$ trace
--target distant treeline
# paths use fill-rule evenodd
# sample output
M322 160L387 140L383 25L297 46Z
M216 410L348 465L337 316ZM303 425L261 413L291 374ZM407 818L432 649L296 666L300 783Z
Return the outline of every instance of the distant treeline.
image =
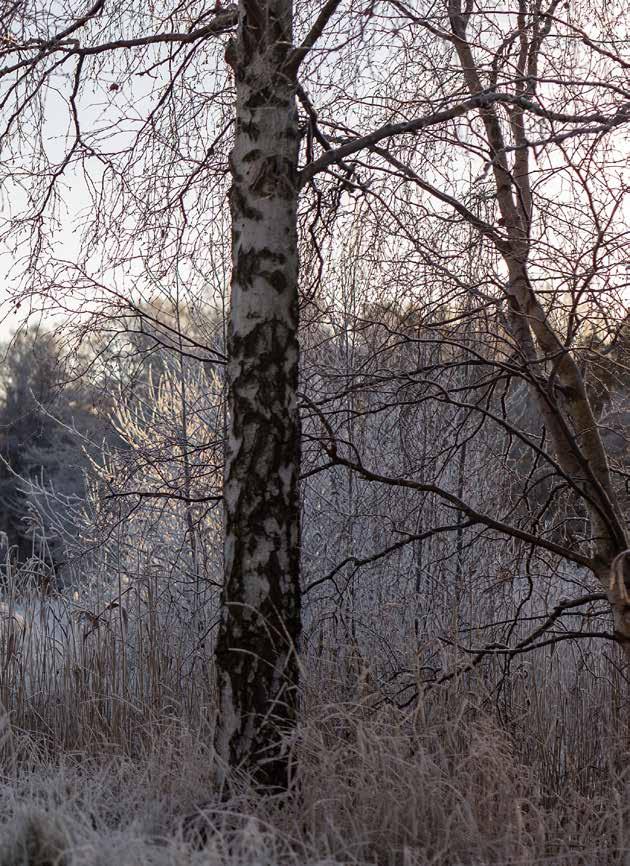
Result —
M21 564L34 556L48 560L52 573L58 568L55 533L43 524L36 507L37 488L43 486L53 489L63 497L82 497L85 490L85 468L90 449L112 433L101 407L104 392L70 367L57 337L37 331L16 335L3 346L0 367L0 530L2 565L6 565L8 557L13 564Z

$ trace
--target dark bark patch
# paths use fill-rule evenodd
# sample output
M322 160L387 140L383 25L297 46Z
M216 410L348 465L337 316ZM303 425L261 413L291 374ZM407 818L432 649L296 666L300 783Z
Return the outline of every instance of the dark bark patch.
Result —
M240 250L235 267L235 275L243 289L246 290L252 286L256 276L262 277L279 293L284 292L289 284L288 279L281 266L286 264L284 255L275 252L267 248L258 249ZM264 263L269 263L280 266L272 269L263 267ZM254 333L251 336L255 344L258 342L258 335ZM261 352L260 346L256 345L255 352Z
M239 127L241 132L253 141L257 141L260 136L260 131L258 125L255 121L251 120L245 120L239 123Z
M239 55L236 41L234 37L230 37L226 45L225 52L225 62L235 71L237 75L240 73L239 64Z
M230 193L230 199L232 214L234 218L243 217L250 220L261 221L263 217L261 212L250 204L247 199L243 194L238 185L233 184Z
M287 101L278 94L278 89L273 83L268 86L256 89L245 103L246 108L253 110L273 106L283 105Z
M262 197L274 195L283 198L295 198L296 180L296 174L292 161L288 158L277 155L273 155L261 162L261 167L251 187L254 192Z
M241 250L238 255L235 265L235 275L242 289L245 290L249 288L253 285L253 279L258 271L258 251L253 250Z
M276 291L280 294L286 290L288 282L284 272L280 270L275 270L270 272L267 276L268 281Z

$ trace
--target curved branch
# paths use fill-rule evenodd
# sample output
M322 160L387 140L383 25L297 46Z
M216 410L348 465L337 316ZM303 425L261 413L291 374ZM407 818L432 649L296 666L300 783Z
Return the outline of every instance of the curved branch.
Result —
M351 469L366 480L392 486L400 487L424 493L432 493L462 512L474 524L481 525L553 553L567 560L593 570L594 564L591 558L542 537L503 522L477 510L454 494L432 483L419 482L403 478L386 476L367 469L362 464L341 456L337 452L335 443L332 439L328 445L324 442L324 447L333 462Z
M330 572L326 575L313 581L304 588L303 593L306 594L318 586L333 579L345 566L351 563L357 568L377 561L411 543L425 540L439 533L460 530L474 525L474 521L465 522L435 527L420 534L409 535L403 539L370 556L360 559L354 556L348 556L343 560Z

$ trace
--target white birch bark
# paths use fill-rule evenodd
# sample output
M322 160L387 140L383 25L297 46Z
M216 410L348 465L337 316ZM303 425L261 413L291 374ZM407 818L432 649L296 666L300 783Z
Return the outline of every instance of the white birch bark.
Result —
M237 93L235 142L231 156L232 273L228 372L229 412L224 485L225 513L224 609L216 655L220 706L214 746L223 766L247 768L262 787L280 789L288 784L288 762L282 746L283 737L295 722L298 675L296 648L300 633L299 552L299 470L300 428L296 394L298 371L297 231L296 226L298 134L294 76L283 67L292 46L292 0L241 0L237 37L229 43L227 58L234 69Z

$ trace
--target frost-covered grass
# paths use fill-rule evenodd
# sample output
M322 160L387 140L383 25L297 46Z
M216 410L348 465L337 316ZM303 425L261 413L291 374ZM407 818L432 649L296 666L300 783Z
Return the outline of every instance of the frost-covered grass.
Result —
M198 864L326 866L371 863L399 866L480 866L507 864L554 866L628 866L630 858L630 773L626 685L609 674L615 669L560 649L553 657L540 654L499 690L490 672L476 673L446 689L429 692L413 710L402 711L382 703L369 675L358 676L337 653L304 660L304 707L293 749L297 770L294 789L281 800L257 798L245 778L233 779L230 797L222 801L214 784L212 733L214 699L211 667L189 664L191 650L171 617L171 629L145 621L145 617L104 605L98 628L75 598L64 608L56 601L53 616L38 599L20 605L27 626L21 643L4 630L0 682L4 711L0 733L0 866ZM156 608L149 613L158 621L165 613Z
M568 788L555 803L546 796L535 769L521 761L511 740L493 721L470 708L458 716L410 720L393 711L371 714L363 707L321 706L302 722L296 753L301 767L294 792L281 801L258 800L241 779L231 800L213 803L212 754L205 740L173 721L147 734L143 753L133 759L112 748L102 753L45 754L31 748L26 735L4 728L4 750L17 752L18 761L3 776L0 792L1 835L0 864L162 864L300 864L365 863L452 866L459 864L585 864L627 864L625 851L630 851L630 806L622 773L611 773L607 785L589 797ZM196 813L206 836L200 848L183 819Z

